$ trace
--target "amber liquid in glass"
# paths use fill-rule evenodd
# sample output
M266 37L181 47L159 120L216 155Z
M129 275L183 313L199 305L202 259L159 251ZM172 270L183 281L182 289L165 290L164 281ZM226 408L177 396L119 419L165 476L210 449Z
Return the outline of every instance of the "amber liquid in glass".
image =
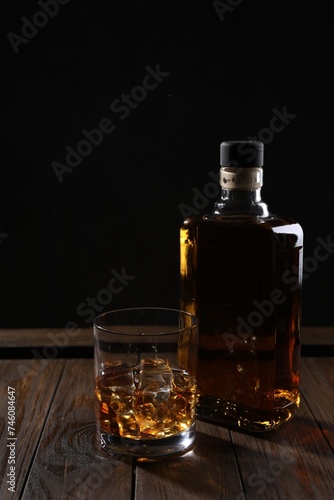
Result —
M236 215L226 216L215 213L207 216L194 216L187 219L181 229L181 308L196 315L199 319L198 416L250 431L267 431L290 419L299 405L300 313L303 233L301 227L294 220L273 215L261 218L248 215Z
M101 366L100 373L96 378L95 397L95 407L99 430L110 435L137 440L161 439L177 435L188 429L194 424L196 403L196 379L181 370L172 370L169 365L168 360L147 358L142 360L138 366L132 368L121 362L106 363Z

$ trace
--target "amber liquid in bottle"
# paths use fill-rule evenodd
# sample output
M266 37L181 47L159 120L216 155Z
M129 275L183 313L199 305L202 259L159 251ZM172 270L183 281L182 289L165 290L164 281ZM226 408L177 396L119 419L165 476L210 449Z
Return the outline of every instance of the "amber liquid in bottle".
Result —
M181 229L181 308L196 315L199 320L198 402L197 416L249 431L267 431L289 420L299 406L301 289L303 238L302 228L296 221L270 213L266 204L261 200L260 189L223 191L222 200L216 203L212 214L192 216L185 221Z

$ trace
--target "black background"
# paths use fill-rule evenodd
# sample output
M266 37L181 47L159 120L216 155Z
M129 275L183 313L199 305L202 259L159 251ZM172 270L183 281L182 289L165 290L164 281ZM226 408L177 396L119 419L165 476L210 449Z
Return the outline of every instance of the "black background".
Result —
M25 43L19 43L16 54L7 35L11 32L22 36L23 16L30 20L42 7L36 2L2 0L1 5L1 114L0 233L1 327L62 327L70 321L83 325L89 324L88 315L78 314L77 306L98 295L100 290L106 288L114 270L136 277L103 308L155 305L178 308L179 228L183 219L179 204L193 205L194 187L203 193L211 179L209 172L219 172L219 144L224 140L258 137L270 125L274 109L296 115L280 132L276 132L266 145L263 196L273 213L293 217L303 226L305 239L304 258L309 258L303 289L303 325L332 325L334 255L319 263L312 259L319 238L331 239L334 201L331 182L333 157L333 79L331 74L333 41L332 14L320 2L230 1L229 11L218 13L212 1L140 1L94 2L71 0ZM65 173L60 183L51 165L55 161L65 164L66 146L75 147L83 139L82 130L96 129L102 118L111 118L116 128L70 173ZM168 74L124 120L110 109L111 102L141 85L149 67L156 69ZM207 200L206 211L212 207L213 199Z

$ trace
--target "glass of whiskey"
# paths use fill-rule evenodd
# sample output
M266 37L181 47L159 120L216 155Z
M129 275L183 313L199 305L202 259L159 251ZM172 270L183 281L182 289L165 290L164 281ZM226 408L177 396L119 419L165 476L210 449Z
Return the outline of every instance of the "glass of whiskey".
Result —
M195 440L197 391L198 322L195 316L182 310L152 307L112 310L99 315L94 320L93 328L94 338L95 402L95 410L98 438L101 448L115 456L133 457L143 461L155 460L164 457L183 454L191 449Z

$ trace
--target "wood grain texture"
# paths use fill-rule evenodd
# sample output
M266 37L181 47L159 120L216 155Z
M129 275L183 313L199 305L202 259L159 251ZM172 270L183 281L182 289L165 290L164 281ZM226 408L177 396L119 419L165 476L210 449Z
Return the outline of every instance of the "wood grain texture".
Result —
M334 358L306 358L302 360L301 371L301 388L314 417L318 423L334 454ZM333 467L333 475L334 473L334 465Z
M57 390L35 459L24 491L23 500L35 499L60 500L83 499L106 500L115 499L119 500L131 498L132 482L132 462L117 460L103 452L97 444L96 440L93 393L94 389L93 360L67 360L61 381Z
M1 483L0 496L2 500L18 498L21 492L32 460L40 438L44 423L51 405L64 364L64 360L16 360L6 360L0 362L0 423L1 433L0 444L1 448L0 461L0 471ZM15 388L15 435L16 439L15 454L15 463L16 483L15 494L8 491L7 476L9 470L8 457L9 449L6 445L10 442L7 428L8 400L7 396L8 386Z
M176 499L180 500L207 499L213 500L217 499L234 499L241 490L241 484L233 450L230 439L230 434L228 430L220 426L198 420L196 442L193 450L181 457L155 463L139 463L136 472L136 491L135 500L158 500Z

